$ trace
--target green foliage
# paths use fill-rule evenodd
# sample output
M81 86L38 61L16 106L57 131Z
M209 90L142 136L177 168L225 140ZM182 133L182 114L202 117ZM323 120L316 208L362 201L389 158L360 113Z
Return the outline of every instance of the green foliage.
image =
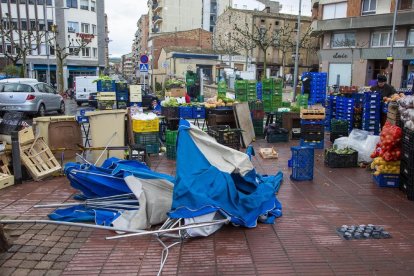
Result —
M13 65L8 65L4 67L3 72L5 73L6 77L16 77L20 75L21 71L17 66Z
M112 81L112 80L109 76L103 75L99 75L98 79L93 81L93 83L96 83L101 80L104 81Z
M186 83L185 82L185 81L177 79L170 79L165 82L165 88L168 90L174 88L184 88Z

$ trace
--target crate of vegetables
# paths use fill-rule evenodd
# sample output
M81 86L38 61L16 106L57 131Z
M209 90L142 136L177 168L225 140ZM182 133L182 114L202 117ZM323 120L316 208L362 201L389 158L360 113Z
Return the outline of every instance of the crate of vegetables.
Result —
M209 126L208 129L208 134L213 137L215 138L218 143L232 148L238 150L240 149L240 147L241 129L231 129L229 126L225 125L219 125L215 126Z
M335 147L328 149L325 150L325 165L331 168L346 168L357 167L358 165L358 152L350 148L339 149Z

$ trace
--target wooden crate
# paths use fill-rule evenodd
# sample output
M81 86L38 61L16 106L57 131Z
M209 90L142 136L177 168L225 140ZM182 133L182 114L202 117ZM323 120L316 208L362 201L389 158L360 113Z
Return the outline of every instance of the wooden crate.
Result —
M116 101L116 93L114 92L98 92L97 95L97 101Z
M23 164L28 170L31 175L36 182L55 173L60 171L61 167L59 163L43 139L44 138L39 138L30 144L21 145L21 159Z
M8 167L9 165L9 159L5 153L0 153L0 173L7 174L7 175L11 175L11 174Z
M29 128L22 129L22 130L18 132L19 143L22 145L23 144L25 144L33 142L35 138L34 135L33 128L31 127L27 127Z
M15 176L11 175L0 173L0 189L2 189L13 185L14 183L14 177Z
M301 119L316 120L321 120L325 119L325 109L323 108L319 109L301 109L300 112L300 117Z
M278 158L278 154L274 148L273 147L271 148L260 148L259 151L260 154L263 159L276 159Z

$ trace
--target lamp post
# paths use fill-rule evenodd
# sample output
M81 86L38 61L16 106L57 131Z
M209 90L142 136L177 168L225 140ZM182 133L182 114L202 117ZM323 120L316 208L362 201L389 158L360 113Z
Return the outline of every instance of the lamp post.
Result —
M397 16L397 12L398 8L399 0L396 0L395 3L394 13L393 22L391 37L391 45L389 54L387 58L388 61L392 62L393 60L393 51L395 39L396 20ZM388 78L388 81L391 82L390 78Z
M301 15L302 1L303 0L299 0L299 9L297 25L298 24L297 30L296 43L295 59L294 72L294 82L293 90L294 88L293 94L295 98L296 94L296 89L298 82L298 71L299 53L300 34Z

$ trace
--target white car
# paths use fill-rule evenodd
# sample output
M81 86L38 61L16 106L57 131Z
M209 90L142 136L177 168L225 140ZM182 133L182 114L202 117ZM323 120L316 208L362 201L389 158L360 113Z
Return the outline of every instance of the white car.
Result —
M0 113L3 113L7 111L19 111L32 114L36 114L43 117L47 112L56 111L61 114L65 114L65 104L61 95L60 96L53 87L43 82L39 82L35 79L23 79L5 79L0 81Z

